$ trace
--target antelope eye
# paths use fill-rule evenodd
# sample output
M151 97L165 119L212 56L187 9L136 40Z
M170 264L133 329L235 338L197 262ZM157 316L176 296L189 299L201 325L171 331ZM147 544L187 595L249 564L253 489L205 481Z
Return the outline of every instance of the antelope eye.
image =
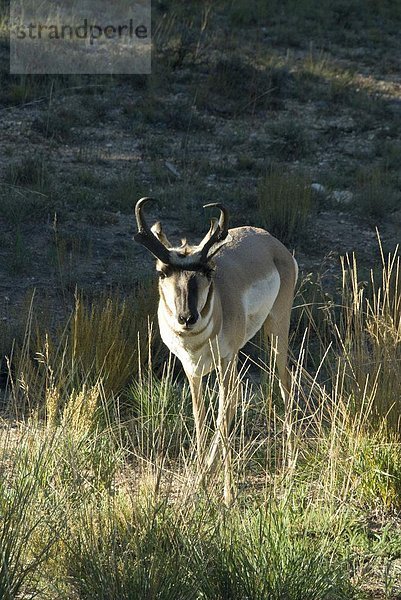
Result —
M162 271L158 271L157 273L159 278L162 279L166 278L167 277L166 273Z

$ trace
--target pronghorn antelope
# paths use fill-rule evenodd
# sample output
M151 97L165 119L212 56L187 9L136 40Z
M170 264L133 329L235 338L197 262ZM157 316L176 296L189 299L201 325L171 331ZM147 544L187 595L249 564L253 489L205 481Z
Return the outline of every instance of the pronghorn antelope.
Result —
M172 353L180 359L190 385L197 440L198 459L207 471L213 468L218 445L221 444L225 467L225 498L229 503L231 491L230 474L230 452L228 440L230 426L236 407L238 385L233 384L239 350L263 327L267 336L275 341L277 352L276 360L283 397L287 401L290 384L287 362L290 316L298 270L296 261L283 244L263 229L245 226L228 230L228 211L219 203L208 204L204 207L217 207L220 212L219 220L213 218L209 231L197 246L190 246L184 239L181 246L172 246L163 232L159 221L149 228L143 213L144 206L153 199L145 197L138 201L135 208L138 231L134 237L157 258L156 269L159 275L159 298L158 318L161 337ZM205 410L202 391L202 378L214 369L218 370L221 379L217 428L207 465L203 465L205 437Z

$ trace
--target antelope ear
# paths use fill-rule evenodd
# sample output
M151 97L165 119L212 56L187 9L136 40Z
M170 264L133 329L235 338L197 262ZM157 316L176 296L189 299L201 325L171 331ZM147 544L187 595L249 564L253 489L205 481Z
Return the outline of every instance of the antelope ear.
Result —
M232 236L228 233L226 237L222 240L212 245L208 252L207 256L207 260L210 260L216 254L228 243L232 240Z
M152 233L153 233L162 244L168 248L169 248L173 247L165 235L162 229L161 223L158 220L151 228Z

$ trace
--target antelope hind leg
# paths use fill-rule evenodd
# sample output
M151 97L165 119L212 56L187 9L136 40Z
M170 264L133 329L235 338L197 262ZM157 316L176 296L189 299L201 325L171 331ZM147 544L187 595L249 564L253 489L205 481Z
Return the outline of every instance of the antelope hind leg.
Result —
M276 321L272 315L269 315L264 324L264 331L269 338L272 345L277 350L276 363L279 376L280 390L284 404L284 429L286 436L286 459L287 465L291 468L293 465L293 440L292 431L293 427L291 399L290 395L291 389L291 376L287 365L288 355L288 342L290 321L289 314L284 316L280 321Z

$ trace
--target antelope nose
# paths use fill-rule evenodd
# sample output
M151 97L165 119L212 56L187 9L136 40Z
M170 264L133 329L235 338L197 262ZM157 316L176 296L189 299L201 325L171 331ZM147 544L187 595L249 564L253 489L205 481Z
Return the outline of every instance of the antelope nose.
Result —
M190 326L195 324L196 323L198 319L198 315L196 314L188 313L190 314L179 314L178 317L178 322L182 325Z

